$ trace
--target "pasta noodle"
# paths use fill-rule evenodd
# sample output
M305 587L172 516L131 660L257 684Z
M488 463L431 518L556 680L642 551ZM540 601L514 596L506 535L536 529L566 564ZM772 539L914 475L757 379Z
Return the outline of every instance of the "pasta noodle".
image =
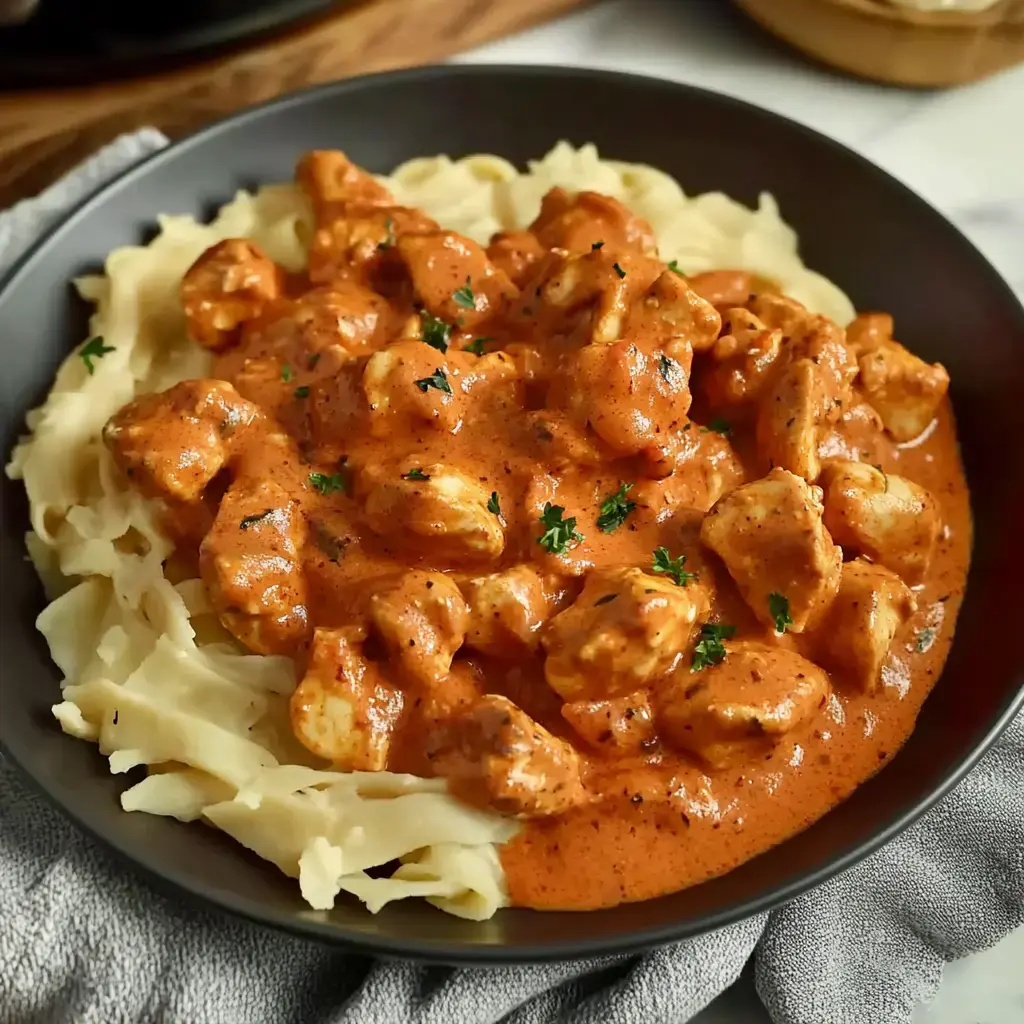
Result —
M248 654L220 627L200 580L173 581L164 573L173 546L160 529L156 507L124 484L100 436L107 419L134 398L210 372L210 354L188 340L179 295L181 276L205 249L223 238L248 237L288 270L302 270L313 216L297 186L271 185L252 195L241 191L207 226L182 215L159 217L159 234L148 246L118 248L106 261L105 274L77 280L78 291L95 306L89 329L105 343L104 357L89 361L76 352L63 363L45 404L27 415L29 434L17 445L6 471L26 486L32 514L27 546L51 601L37 619L64 682L54 715L67 734L97 743L115 774L146 766L150 773L122 793L122 808L213 825L299 881L301 894L314 909L330 909L339 892L352 893L374 913L390 901L419 895L450 914L485 919L507 902L497 847L517 831L513 820L469 808L449 796L442 781L395 774L332 772L290 737L286 701L296 682L289 658ZM854 313L839 289L801 264L794 234L766 194L755 212L718 193L688 198L670 176L649 167L601 160L592 145L576 150L563 142L522 174L496 155L409 160L384 180L398 200L485 244L494 232L528 225L548 188L594 189L618 198L653 225L663 257L689 273L724 267L748 270L773 279L808 307L846 324ZM399 861L391 877L373 877L368 870Z

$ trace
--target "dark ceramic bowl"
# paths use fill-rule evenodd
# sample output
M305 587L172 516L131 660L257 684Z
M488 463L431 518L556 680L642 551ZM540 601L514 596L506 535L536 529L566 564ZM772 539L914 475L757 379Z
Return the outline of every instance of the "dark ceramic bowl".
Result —
M208 215L242 186L289 179L297 156L310 148L341 147L372 170L385 171L415 154L496 152L522 165L560 140L596 142L605 157L650 163L675 175L689 193L720 189L750 204L769 189L801 236L806 262L843 286L859 307L891 310L904 343L949 368L978 536L967 594L949 661L906 747L882 772L816 825L724 877L662 899L590 913L546 913L507 909L485 924L460 921L415 901L393 905L374 917L347 899L326 915L303 906L296 884L212 829L120 810L117 797L125 782L111 776L94 746L62 735L48 709L59 697L58 676L32 623L44 600L24 550L26 502L20 485L3 482L0 740L7 755L78 824L146 871L148 875L234 913L293 932L382 953L450 962L515 962L630 951L709 930L777 905L849 866L887 841L951 789L993 741L1024 698L1019 638L1024 552L1024 311L997 274L957 230L909 190L845 148L799 125L741 102L669 82L601 72L542 68L442 67L358 79L285 98L221 122L152 157L90 198L22 260L0 289L0 396L5 454L23 426L24 412L44 397L60 359L86 335L86 311L67 284L74 275L97 269L109 249L151 238L157 212Z

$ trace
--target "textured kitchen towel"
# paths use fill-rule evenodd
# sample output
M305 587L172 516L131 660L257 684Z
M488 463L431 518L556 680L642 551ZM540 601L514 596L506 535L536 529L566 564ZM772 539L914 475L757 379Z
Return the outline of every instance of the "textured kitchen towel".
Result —
M935 992L943 963L992 944L1024 919L1024 715L967 779L921 821L862 864L774 913L640 956L529 967L462 970L377 961L335 951L167 899L78 832L34 792L0 757L0 1024L121 1024L454 1024L683 1024L733 981L754 952L758 990L776 1024L901 1024L909 1021L916 1001ZM118 140L41 197L0 215L0 274L32 238L100 182L166 141L151 130Z

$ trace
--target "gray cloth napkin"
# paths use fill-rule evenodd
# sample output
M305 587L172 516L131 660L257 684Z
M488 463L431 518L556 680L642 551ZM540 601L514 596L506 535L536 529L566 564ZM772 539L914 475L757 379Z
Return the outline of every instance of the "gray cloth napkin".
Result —
M916 1002L935 993L944 963L991 945L1024 920L1024 714L968 778L934 810L878 854L782 909L642 956L515 968L454 969L375 961L332 950L166 899L78 832L35 793L0 759L0 1023L117 1024L122 1021L173 1024L405 1024L683 1024L734 981L752 953L756 957L756 986L775 1024L906 1024ZM101 182L167 141L157 132L145 131L118 139L40 197L0 215L0 275L34 237Z

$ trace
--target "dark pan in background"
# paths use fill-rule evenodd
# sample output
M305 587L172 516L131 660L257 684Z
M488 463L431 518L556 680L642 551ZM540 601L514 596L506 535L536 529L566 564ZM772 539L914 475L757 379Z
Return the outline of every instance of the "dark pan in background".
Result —
M605 157L652 164L676 176L689 194L719 189L751 205L763 189L776 194L784 217L799 231L806 263L841 285L859 308L892 311L900 339L920 355L948 366L977 529L974 562L950 660L907 746L881 773L815 826L725 876L671 896L597 912L552 914L510 909L481 924L453 919L420 902L391 905L375 917L344 897L331 913L312 912L300 899L297 885L214 829L119 810L118 797L126 781L110 775L95 746L63 735L48 710L59 698L58 674L32 624L44 597L23 549L28 512L21 485L3 480L0 544L0 742L5 753L79 825L144 869L153 879L245 917L298 934L391 955L461 963L517 962L629 951L699 933L777 905L856 862L904 828L950 789L990 745L1024 698L1020 629L1024 559L1024 311L1000 277L959 232L912 192L853 152L793 122L741 102L679 84L607 72L496 66L427 68L358 79L291 96L218 123L144 162L89 199L25 258L0 287L0 390L4 457L22 429L25 411L44 397L60 359L86 336L86 308L73 296L68 279L99 266L108 250L151 238L158 212L209 215L241 186L289 179L297 156L311 148L343 147L356 161L381 172L416 154L494 152L522 165L559 141L595 142Z

